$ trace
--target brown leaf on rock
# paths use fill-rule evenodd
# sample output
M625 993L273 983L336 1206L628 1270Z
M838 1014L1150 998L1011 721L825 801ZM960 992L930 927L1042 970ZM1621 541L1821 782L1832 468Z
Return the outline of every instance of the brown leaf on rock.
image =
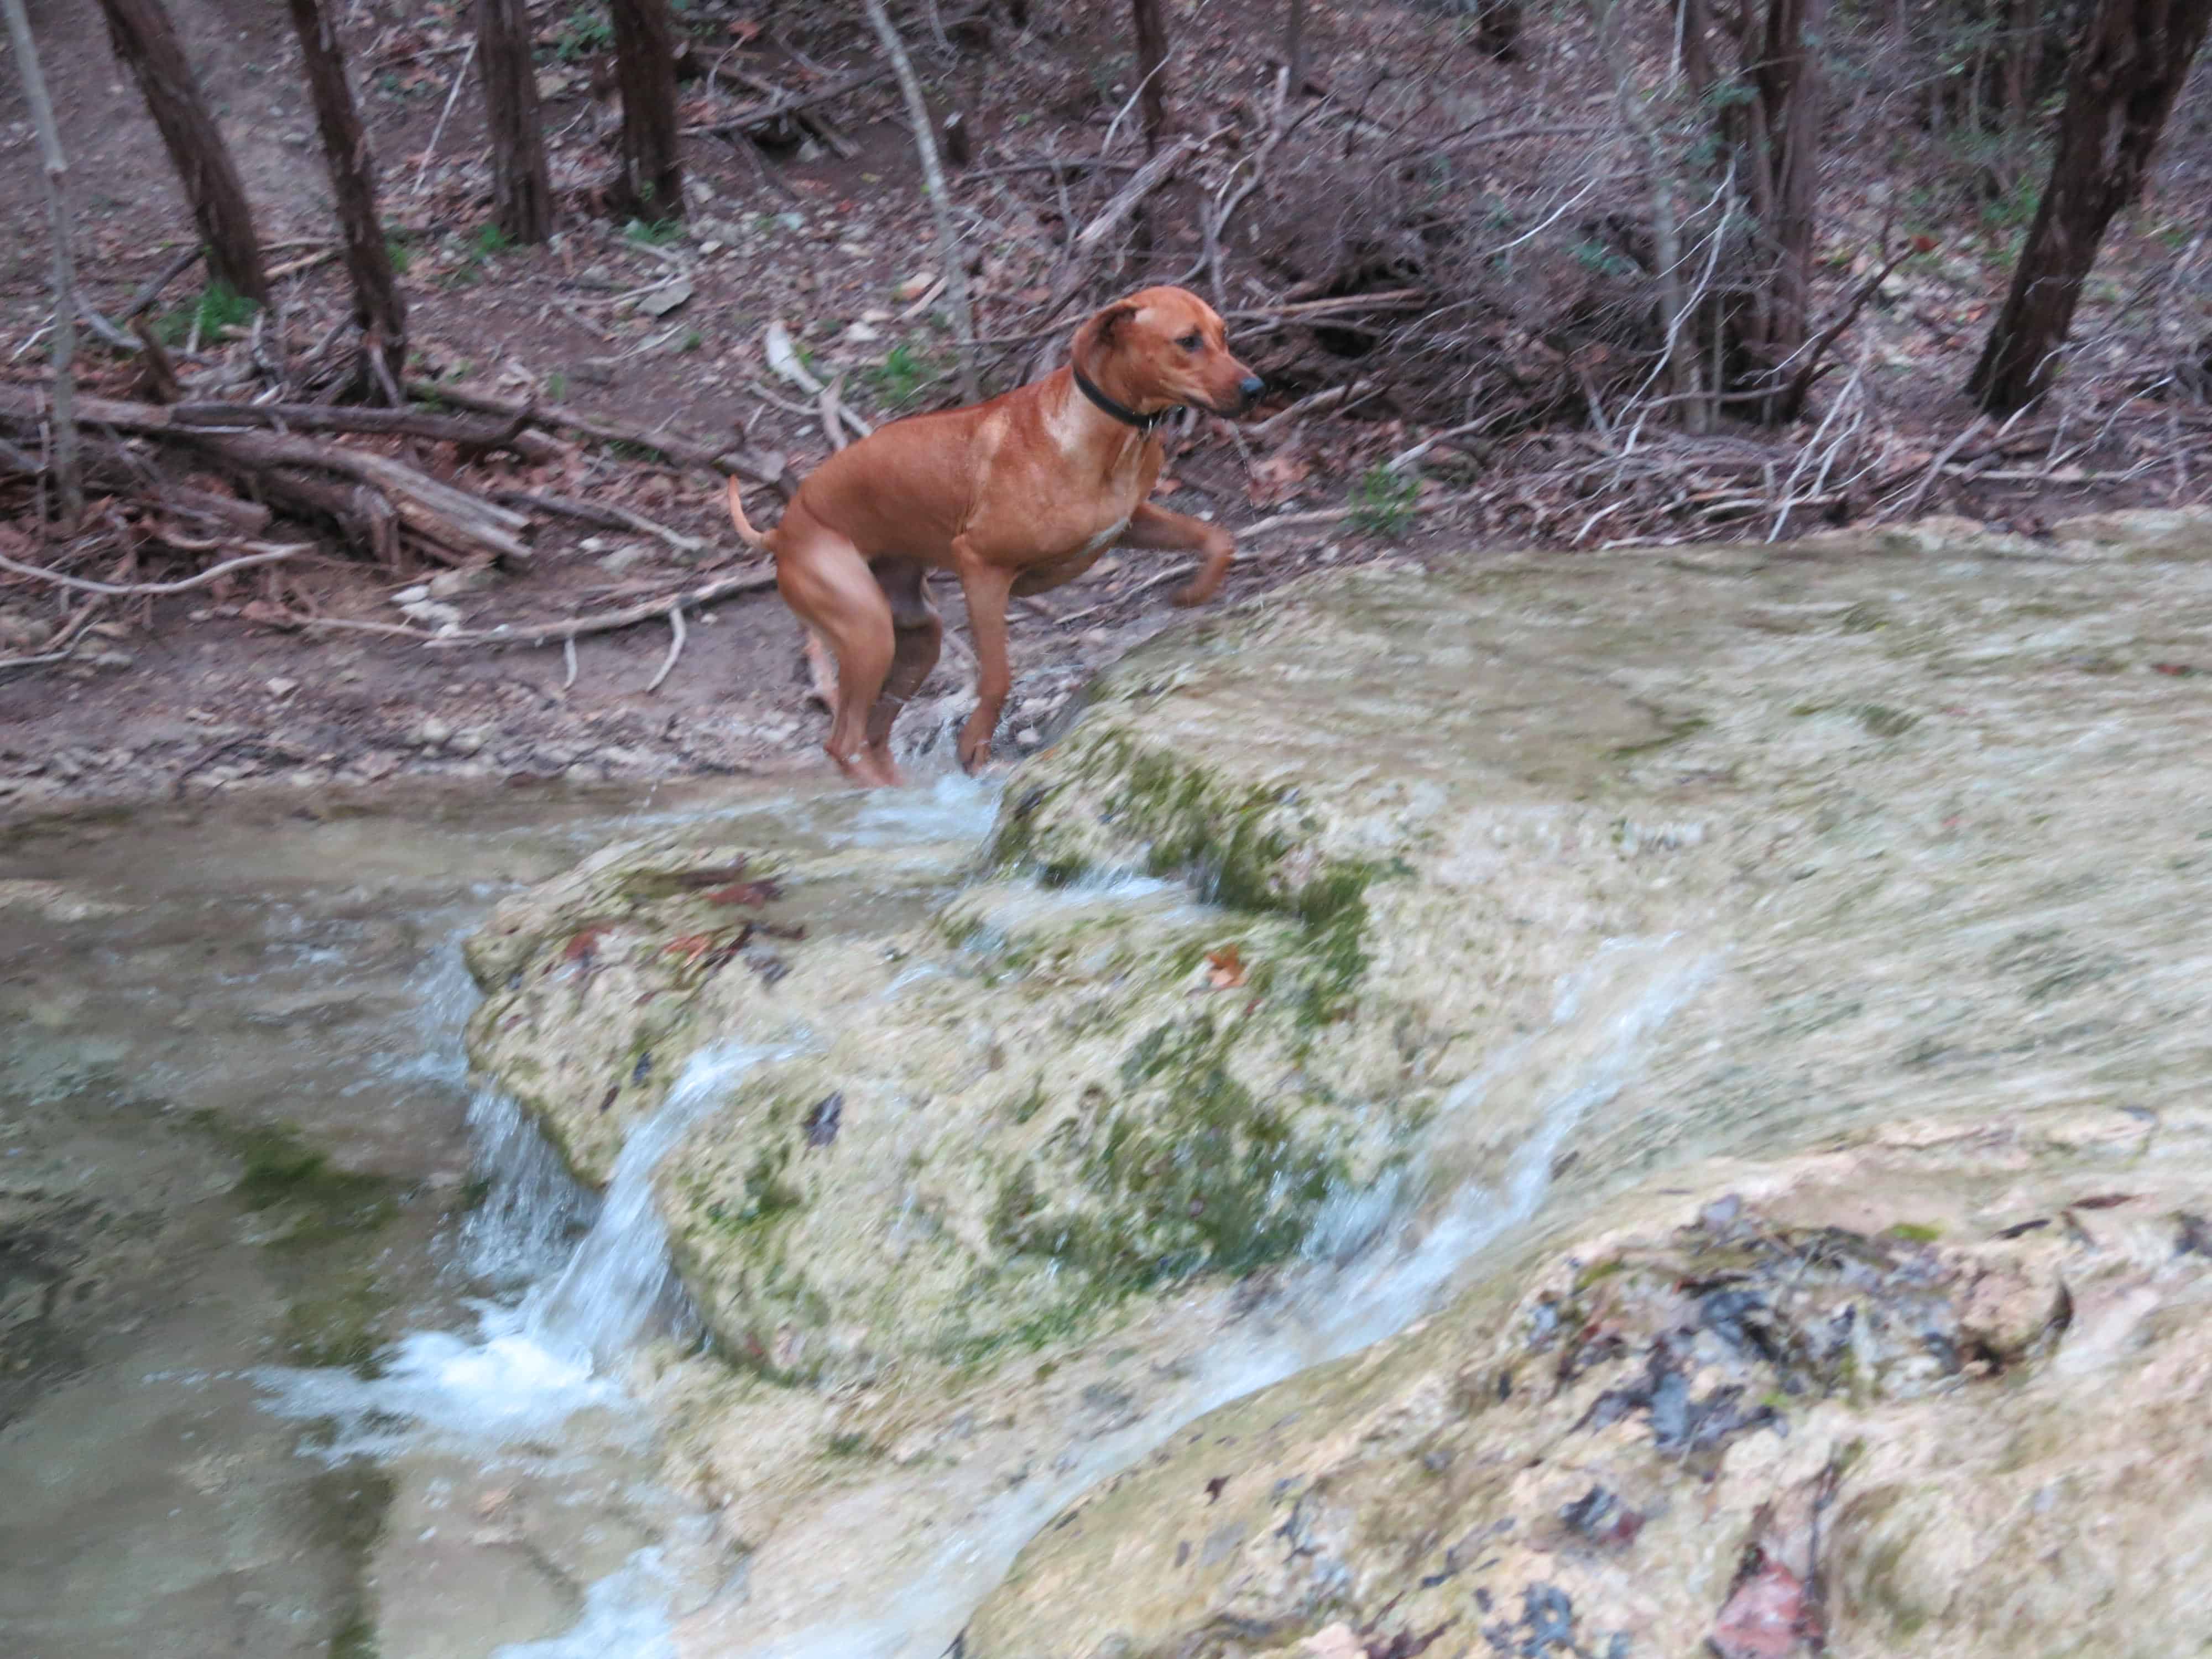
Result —
M703 896L710 903L757 908L781 896L781 887L775 881L764 878L750 882L737 883L706 892Z
M589 963L595 956L599 939L611 930L607 924L593 924L580 929L569 939L562 951L561 960L565 963Z
M1741 1578L1717 1616L1708 1642L1718 1659L1783 1659L1799 1651L1818 1624L1817 1615L1808 1603L1804 1582L1772 1559L1764 1559L1752 1572Z

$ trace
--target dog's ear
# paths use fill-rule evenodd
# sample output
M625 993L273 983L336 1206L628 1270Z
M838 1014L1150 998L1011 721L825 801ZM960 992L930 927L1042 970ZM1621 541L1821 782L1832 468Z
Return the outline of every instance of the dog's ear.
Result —
M1100 347L1110 349L1118 344L1121 331L1136 317L1139 307L1128 302L1121 302L1109 307L1092 319L1092 340Z

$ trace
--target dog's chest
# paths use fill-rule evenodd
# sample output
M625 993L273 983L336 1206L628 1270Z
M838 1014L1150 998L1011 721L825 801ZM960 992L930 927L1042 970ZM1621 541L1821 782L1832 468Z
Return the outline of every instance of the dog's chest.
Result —
M1112 544L1125 532L1137 507L1143 485L1141 467L1133 465L1116 470L1097 495L1087 500L1066 500L1049 516L1051 522L1046 539L1055 555L1093 556Z

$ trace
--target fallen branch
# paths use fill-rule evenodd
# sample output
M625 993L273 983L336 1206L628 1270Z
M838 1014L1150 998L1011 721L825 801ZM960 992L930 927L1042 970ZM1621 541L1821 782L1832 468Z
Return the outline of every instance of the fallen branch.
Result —
M283 468L334 474L370 487L389 499L388 510L420 538L464 556L487 555L513 562L527 561L532 552L519 538L531 527L528 518L438 480L389 456L319 443L289 434L266 434L193 423L195 415L234 420L242 406L228 404L161 405L87 397L79 400L77 419L86 424L190 441L233 471L256 482L270 482L326 511L332 509L327 490L301 488L309 481L283 478ZM0 386L0 425L35 431L49 413L36 389ZM387 538L373 536L375 550L388 558L392 550ZM424 417L410 410L385 411L418 423ZM335 416L355 420L366 411L337 410ZM368 508L366 516L373 528L378 514ZM319 411L323 405L294 406Z
M67 575L18 562L0 555L0 569L69 589L111 597L148 597L171 594L205 586L239 570L270 564L316 550L315 543L277 545L257 545L255 553L223 562L190 578L172 582L114 585Z
M488 497L503 506L519 508L533 508L605 528L635 531L655 537L683 552L694 555L705 550L708 542L681 533L644 515L617 505L581 501L569 498L528 491L491 491Z
M781 453L743 448L717 449L707 443L605 420L559 404L520 404L484 394L427 382L410 381L407 386L409 395L422 401L440 401L478 412L512 417L526 414L532 423L543 427L565 428L602 441L627 443L657 453L676 464L720 477L738 476L783 489L788 465Z
M1148 161L1073 239L1073 248L1078 254L1088 254L1116 230L1153 191L1164 183L1189 155L1200 148L1201 140L1187 135Z
M1289 320L1340 313L1383 310L1421 309L1429 303L1430 296L1425 289L1411 288L1371 293L1343 295L1276 306L1238 310L1224 313L1226 321Z
M775 585L775 570L771 568L729 575L684 593L614 611L552 623L428 635L411 629L392 629L389 625L362 625L408 633L422 639L427 645L441 648L488 645L543 645L623 629L659 617L679 608L698 608L735 594L764 590ZM304 620L305 627L324 625L316 620Z
M1988 416L1977 414L1931 463L1911 493L1896 515L1899 519L1911 519L1937 477L1941 476L1957 452L1987 423Z
M195 244L177 254L158 272L140 286L118 316L117 321L126 325L153 304L168 283L204 257L206 249L203 244Z
M667 611L672 631L672 638L669 650L661 665L646 688L647 694L655 693L675 666L684 649L686 639L686 627L682 603L678 602ZM573 636L563 644L573 647Z
M896 71L888 61L857 71L806 93L784 93L718 120L683 129L685 137L708 135L726 137L742 136L746 131L801 112L893 77Z
M173 404L168 407L167 428L216 431L264 429L331 432L409 436L454 443L464 449L482 452L506 448L533 462L556 459L558 450L542 439L532 441L523 429L531 416L525 408L496 426L410 408L375 409L348 405L289 403L244 404L216 401Z

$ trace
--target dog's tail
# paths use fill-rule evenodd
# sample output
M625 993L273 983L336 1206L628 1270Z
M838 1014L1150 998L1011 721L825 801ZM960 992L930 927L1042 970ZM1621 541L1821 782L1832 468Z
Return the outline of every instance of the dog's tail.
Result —
M750 546L757 550L769 550L765 537L750 524L743 509L739 482L734 476L727 480L726 498L728 508L735 527L741 538Z

